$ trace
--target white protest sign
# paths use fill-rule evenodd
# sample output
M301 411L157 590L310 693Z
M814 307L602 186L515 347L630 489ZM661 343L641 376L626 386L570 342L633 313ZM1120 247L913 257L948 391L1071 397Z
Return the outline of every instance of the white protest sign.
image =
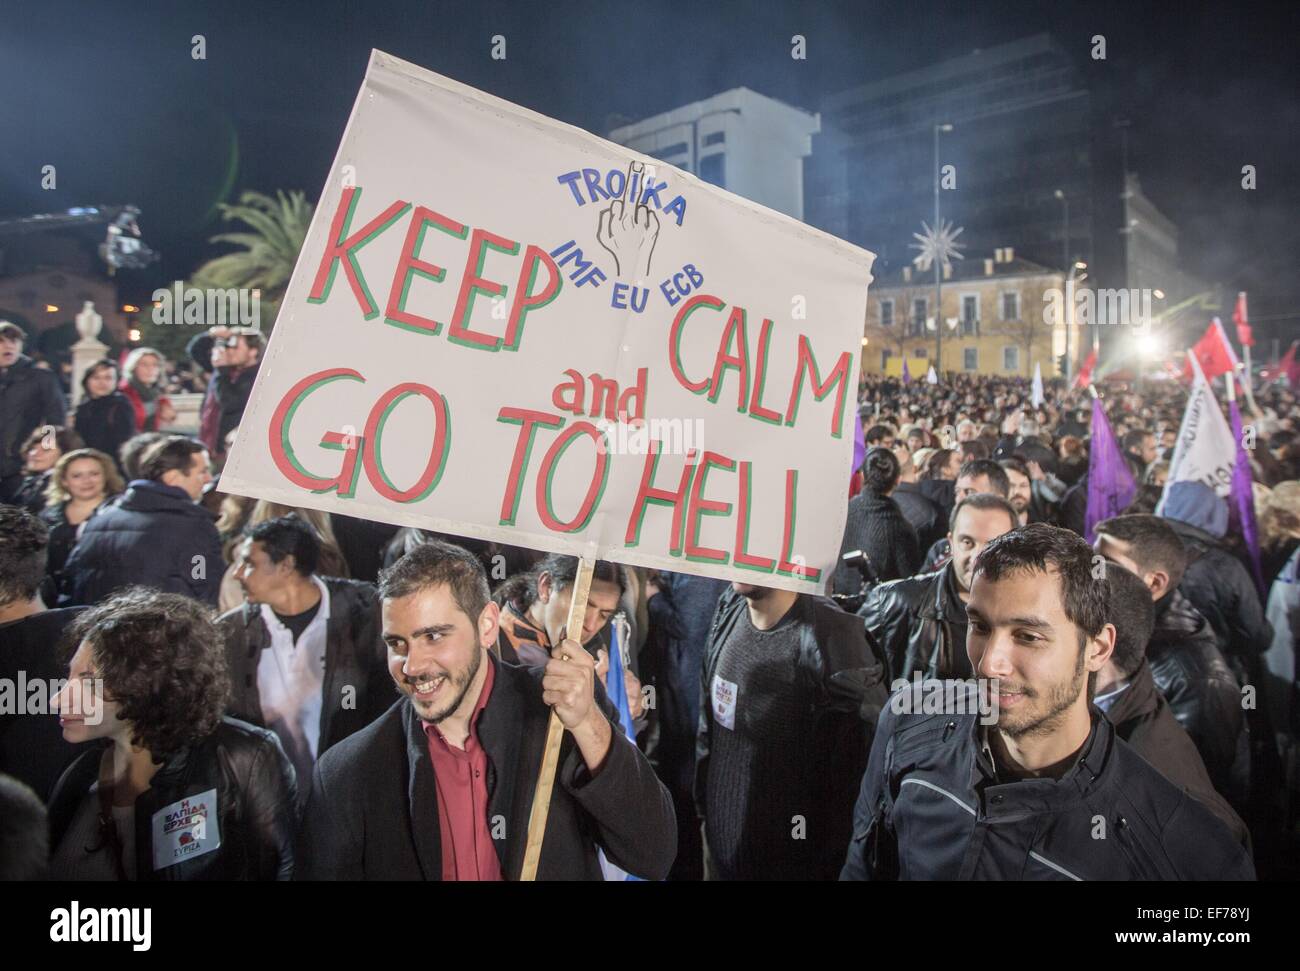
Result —
M873 255L615 144L374 51L267 350L221 485L224 492L533 548L806 591L823 590L840 548L850 478L861 331Z
M1230 428L1219 407L1212 390L1195 355L1189 351L1188 356L1193 372L1193 385L1180 427L1165 486L1157 511L1161 512L1170 487L1178 481L1198 481L1214 489L1219 496L1227 497L1231 490L1231 481L1236 459L1236 444Z

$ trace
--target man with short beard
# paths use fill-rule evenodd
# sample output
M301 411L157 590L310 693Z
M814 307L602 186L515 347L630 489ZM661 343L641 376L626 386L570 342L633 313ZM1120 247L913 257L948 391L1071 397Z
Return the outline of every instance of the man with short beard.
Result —
M970 678L972 674L966 654L966 609L975 558L991 540L1017 527L1014 511L1000 495L976 494L963 499L952 513L948 538L955 555L939 570L879 585L871 591L858 614L881 647L889 667L889 680L911 679L916 675L933 678Z
M561 638L545 667L523 667L498 661L490 649L497 643L500 609L491 599L480 561L459 547L434 540L416 548L380 575L379 590L389 670L403 697L378 720L326 751L317 762L300 838L298 878L386 880L517 880L522 870L530 811L552 709L564 727L537 880L603 879L597 851L628 873L649 880L665 878L676 850L675 819L669 794L635 745L610 723L618 718L595 679L596 662L575 638Z
M1000 460L999 464L1007 475L1009 486L1008 500L1016 511L1019 519L1019 526L1034 522L1051 522L1051 513L1047 504L1034 486L1034 474L1029 465L1020 458L1013 457ZM1045 476L1039 468L1040 478Z
M994 539L977 558L969 603L968 656L981 682L956 695L939 714L922 701L923 687L900 689L883 712L855 810L854 832L841 879L1181 880L1254 878L1253 864L1222 821L1138 756L1091 703L1093 680L1113 653L1117 631L1106 619L1110 590L1104 571L1095 571L1091 547L1073 533L1043 524L1031 524Z
M954 494L956 504L973 494L994 494L1006 499L1011 491L1007 474L997 462L987 459L977 459L963 462L957 475ZM931 572L942 568L953 554L947 537L943 537L932 544L927 552L920 572Z

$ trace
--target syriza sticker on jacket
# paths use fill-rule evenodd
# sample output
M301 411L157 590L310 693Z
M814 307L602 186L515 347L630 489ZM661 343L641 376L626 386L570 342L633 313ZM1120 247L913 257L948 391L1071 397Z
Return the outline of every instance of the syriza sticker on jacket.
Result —
M731 730L735 731L735 718L738 694L738 685L715 675L712 684L712 697L714 718L721 725Z
M161 809L152 816L153 869L159 870L208 853L220 848L220 836L217 814L217 792L215 788L195 795L188 796Z

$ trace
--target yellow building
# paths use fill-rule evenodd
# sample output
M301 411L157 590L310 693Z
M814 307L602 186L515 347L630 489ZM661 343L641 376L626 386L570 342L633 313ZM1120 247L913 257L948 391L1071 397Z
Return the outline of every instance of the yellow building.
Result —
M1016 257L1013 248L997 249L992 258L956 261L940 286L941 312L937 322L934 315L935 293L933 270L924 273L910 266L890 274L882 274L870 288L861 357L863 373L901 375L905 358L912 378L921 379L936 362L936 326L943 327L942 362L935 370L994 375L1032 376L1035 363L1041 364L1044 379L1061 373L1057 362L1066 349L1066 322L1054 320L1063 301L1050 295L1064 293L1065 274ZM1077 332L1070 352L1077 355L1079 336Z

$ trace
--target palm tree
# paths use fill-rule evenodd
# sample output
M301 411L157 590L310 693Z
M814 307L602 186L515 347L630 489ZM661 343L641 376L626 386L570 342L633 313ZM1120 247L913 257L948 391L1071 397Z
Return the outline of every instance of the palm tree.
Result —
M222 233L210 238L211 243L228 243L243 248L209 260L195 271L190 282L195 287L224 289L235 288L259 290L264 324L273 323L310 225L315 206L299 191L285 192L277 190L275 199L253 190L242 193L238 204L220 204L223 220L239 220L251 227L252 231Z

